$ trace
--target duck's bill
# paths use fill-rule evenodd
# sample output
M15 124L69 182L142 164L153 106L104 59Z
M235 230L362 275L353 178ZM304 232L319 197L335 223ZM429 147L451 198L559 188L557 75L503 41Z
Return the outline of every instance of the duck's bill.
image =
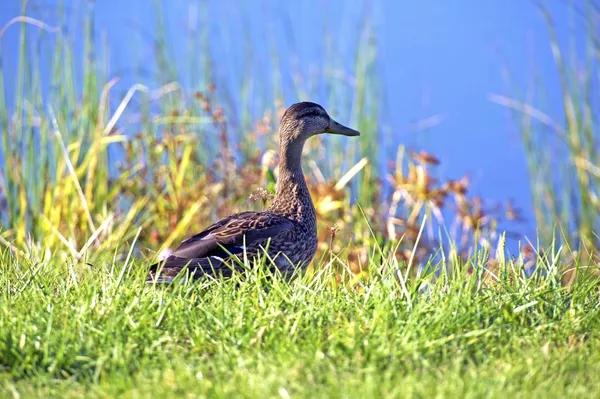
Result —
M345 126L331 119L330 122L328 129L326 131L327 133L334 134L349 136L359 136L360 132Z

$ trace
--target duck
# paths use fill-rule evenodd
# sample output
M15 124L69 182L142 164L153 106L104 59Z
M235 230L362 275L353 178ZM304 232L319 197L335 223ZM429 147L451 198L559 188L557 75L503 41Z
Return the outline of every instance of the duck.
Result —
M231 277L235 271L241 270L238 259L254 259L268 254L267 264L274 266L285 276L304 271L315 255L318 243L316 213L302 168L302 155L305 142L313 136L324 134L359 136L360 132L333 120L320 104L305 101L296 103L287 108L279 123L279 171L272 203L263 211L245 211L222 218L198 233L186 239L166 258L150 267L146 283L171 283L181 273L194 280L207 276L218 276Z

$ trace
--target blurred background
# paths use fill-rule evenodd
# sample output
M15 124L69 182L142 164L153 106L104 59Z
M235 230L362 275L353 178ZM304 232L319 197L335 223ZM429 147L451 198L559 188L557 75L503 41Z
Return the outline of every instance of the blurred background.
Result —
M177 242L191 227L199 228L220 214L248 207L252 190L271 187L276 177L276 127L283 108L302 99L320 103L341 122L362 130L360 142L322 137L307 149L306 173L327 235L341 228L339 251L350 243L368 240L357 203L363 206L381 241L406 237L407 248L413 248L423 215L427 215L429 253L448 237L467 253L474 243L493 247L505 229L510 253L518 254L527 241L585 243L590 249L596 245L598 159L596 155L597 7L591 0L513 1L370 1L310 0L293 2L213 0L171 1L11 1L0 4L2 75L2 215L3 235L9 242L24 243L29 236L82 245L103 225L102 235L119 240L132 237L136 225L145 226L141 236L148 247ZM366 255L347 252L349 262L364 262Z

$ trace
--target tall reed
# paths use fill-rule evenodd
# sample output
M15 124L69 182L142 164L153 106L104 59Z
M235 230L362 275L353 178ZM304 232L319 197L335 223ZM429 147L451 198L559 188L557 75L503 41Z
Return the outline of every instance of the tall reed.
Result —
M587 262L597 260L600 242L595 231L600 221L599 185L600 181L600 147L598 127L598 97L595 92L600 83L597 72L600 65L600 35L598 30L599 4L592 0L586 0L580 9L574 2L571 7L574 23L569 49L557 38L557 26L549 11L540 5L540 12L548 27L549 43L558 73L562 104L562 115L552 115L544 111L542 104L543 98L539 90L537 96L532 98L530 94L523 100L524 95L513 84L511 89L517 93L512 97L493 95L492 100L513 110L519 127L527 156L533 194L536 220L541 239L548 244L555 237L578 253ZM548 86L554 82L540 82ZM578 38L578 33L583 33L583 39Z

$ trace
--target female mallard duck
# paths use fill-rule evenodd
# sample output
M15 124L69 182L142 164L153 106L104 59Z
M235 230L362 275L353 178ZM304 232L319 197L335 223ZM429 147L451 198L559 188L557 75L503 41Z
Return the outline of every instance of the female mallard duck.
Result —
M264 212L242 212L221 219L203 231L182 242L166 260L152 266L148 278L148 282L171 282L181 271L186 270L194 279L207 274L218 274L230 276L235 265L230 259L233 254L242 258L245 249L248 259L266 252L282 274L290 274L297 268L304 269L312 259L317 248L316 214L304 176L301 164L301 156L304 144L308 138L318 134L325 133L353 136L359 136L359 132L342 125L330 118L324 108L317 104L309 102L300 102L289 107L283 115L279 128L280 154L279 172L274 200Z

